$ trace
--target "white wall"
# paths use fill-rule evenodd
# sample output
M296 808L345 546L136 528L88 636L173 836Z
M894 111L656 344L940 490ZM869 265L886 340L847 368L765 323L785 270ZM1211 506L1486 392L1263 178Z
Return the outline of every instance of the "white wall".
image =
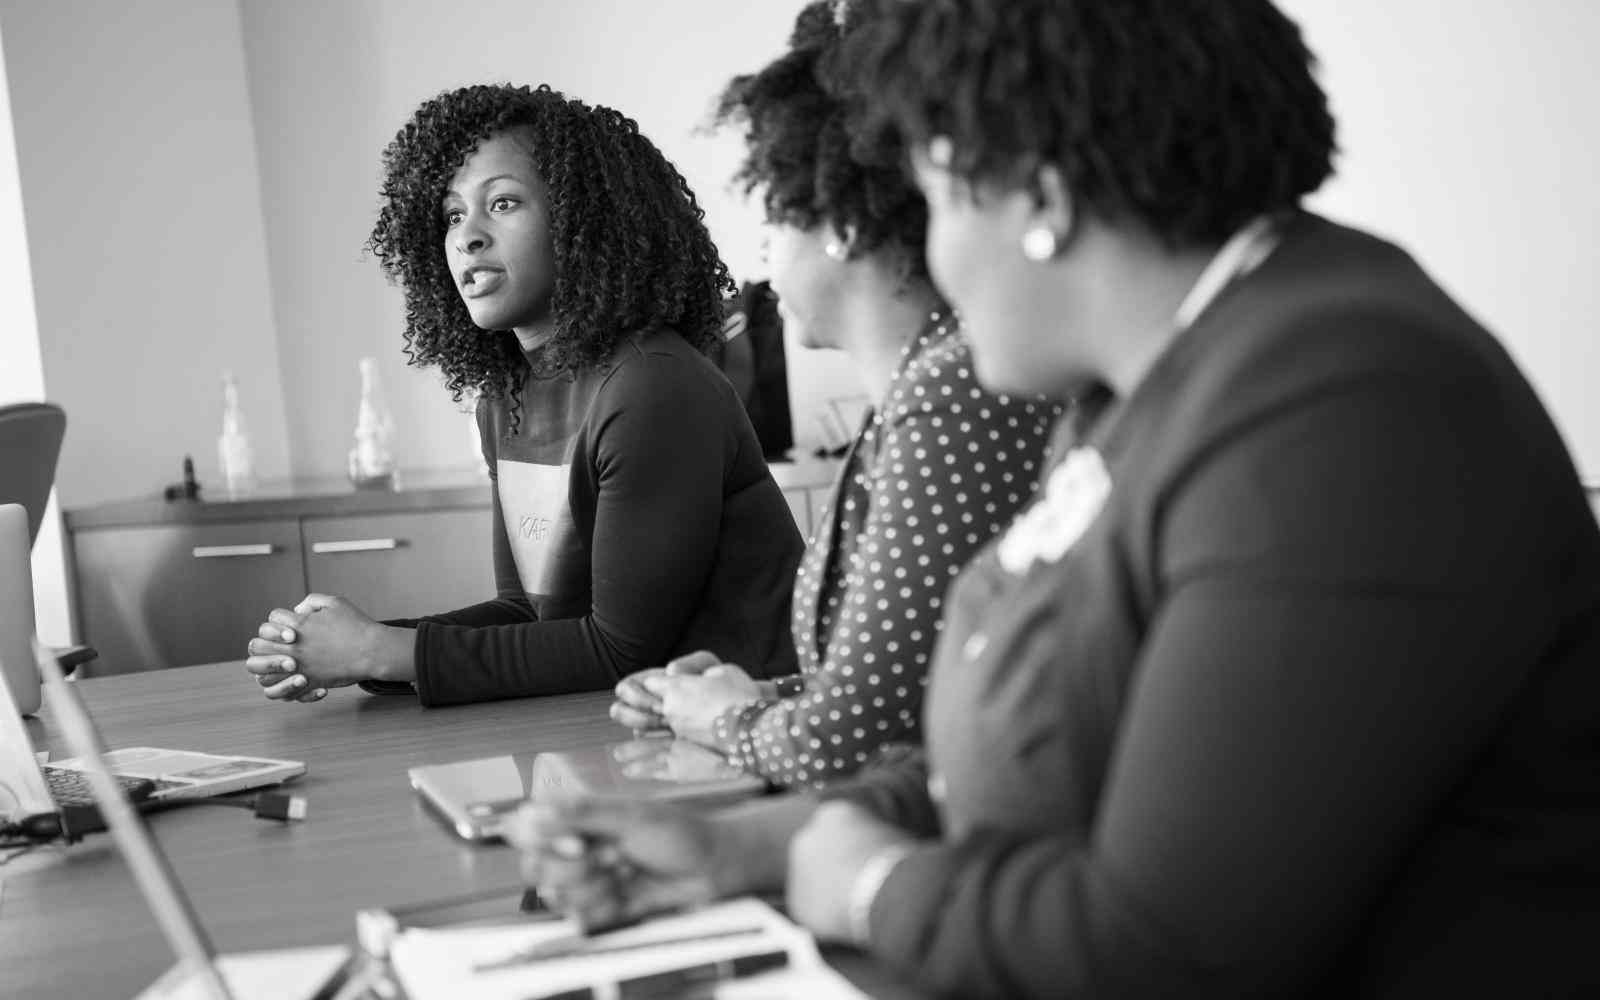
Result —
M278 355L238 10L232 2L188 3L171 0L0 0L13 124L26 220L40 355L49 398L66 408L68 429L56 485L65 507L151 494L179 478L182 455L193 454L202 482L217 483L216 437L220 428L220 371L235 369L255 445L257 469L265 478L288 474L289 457Z
M758 276L759 213L726 190L741 149L737 135L696 136L717 91L734 73L755 68L781 49L800 2L595 0L583 3L480 0L467 15L459 5L388 0L241 0L289 424L297 467L308 474L339 474L349 447L358 397L357 358L377 356L396 419L399 460L403 466L460 467L476 462L472 434L443 391L436 372L406 368L402 353L403 299L361 249L377 210L381 151L421 101L447 89L478 82L546 83L590 102L612 105L630 116L684 173L706 208L710 228L738 281ZM802 413L811 395L825 394L843 363L791 349L791 380Z
M194 453L203 479L214 478L218 371L238 369L262 473L341 474L355 415L358 356L379 356L399 426L401 463L413 467L465 466L473 461L467 427L431 374L405 368L400 348L401 298L360 250L376 209L380 150L421 99L473 81L545 82L631 113L692 181L737 278L758 277L756 212L725 188L738 156L737 137L697 135L715 91L734 73L756 68L780 49L800 0L483 0L472 7L414 0L83 0L1 0L46 384L72 419L60 483L67 506L153 492L176 477L180 455ZM1545 0L1472 7L1439 0L1282 0L1322 58L1343 135L1341 173L1315 205L1399 239L1509 344L1557 415L1585 471L1600 477L1600 402L1592 390L1600 293L1591 275L1600 235L1600 191L1586 182L1600 144L1600 116L1589 114L1588 52L1600 41L1600 4ZM830 395L856 392L842 360L793 349L790 358L797 433L806 444L818 436L810 415Z
M800 0L594 0L588 3L482 0L463 18L456 5L388 0L241 0L293 451L303 472L335 472L341 467L356 403L355 358L376 353L396 402L405 465L457 465L471 460L459 422L433 377L402 369L400 297L358 253L375 211L379 150L419 100L445 88L476 81L548 82L590 100L611 104L632 115L682 169L706 205L710 227L739 279L758 276L756 213L725 190L738 154L736 136L695 136L712 96L731 74L754 68L779 50ZM1592 276L1600 241L1600 187L1589 182L1600 140L1590 53L1600 41L1600 3L1548 0L1466 6L1455 0L1282 0L1320 56L1342 130L1341 174L1313 204L1322 210L1393 237L1413 250L1442 282L1506 341L1554 411L1585 472L1600 477L1600 340L1588 328L1600 311L1600 284ZM804 445L818 438L811 415L830 395L855 393L854 379L838 357L790 348L796 432Z
M46 399L43 366L39 348L23 204L11 119L11 101L5 73L5 36L0 29L0 405ZM71 632L58 502L52 493L39 534L34 543L32 560L37 630L44 641L57 645L68 644Z
M1600 189L1600 119L1595 52L1600 45L1600 4L1583 0L1522 0L1516 3L1465 3L1460 0L1278 0L1300 24L1323 65L1323 79L1339 121L1343 149L1338 176L1315 202L1317 208L1395 239L1414 253L1441 283L1507 344L1558 420L1582 472L1600 481Z

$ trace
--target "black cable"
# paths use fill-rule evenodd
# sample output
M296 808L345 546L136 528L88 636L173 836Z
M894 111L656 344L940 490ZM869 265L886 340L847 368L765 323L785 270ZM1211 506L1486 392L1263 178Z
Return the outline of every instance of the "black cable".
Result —
M56 811L24 817L15 822L0 823L0 837L37 843L59 840L72 844L87 834L105 830L106 826L98 808L92 804L58 805ZM216 805L251 809L257 818L272 819L283 822L303 820L307 813L307 801L299 795L277 790L265 790L247 799L210 798L146 800L133 804L142 812L152 812L183 806Z

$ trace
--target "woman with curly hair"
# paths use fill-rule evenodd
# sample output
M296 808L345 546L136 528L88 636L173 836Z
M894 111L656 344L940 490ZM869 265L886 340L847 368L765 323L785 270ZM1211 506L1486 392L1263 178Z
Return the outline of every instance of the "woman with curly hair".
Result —
M818 2L801 10L786 52L759 72L734 78L719 100L718 122L743 127L749 148L737 180L765 201L772 282L786 328L806 347L844 349L874 404L857 435L795 582L792 634L802 672L794 677L759 683L728 658L699 653L619 683L612 717L635 729L664 724L677 735L714 748L747 770L781 786L818 786L856 771L885 744L917 741L928 660L936 638L943 594L956 572L1031 497L1058 408L1035 399L998 397L979 388L958 325L928 278L924 257L926 204L902 169L903 149L889 129L865 130L859 100L834 58L855 25L835 16L833 4Z
M593 919L786 883L789 912L823 938L851 940L932 992L961 997L1600 996L1600 780L1600 533L1558 431L1505 350L1398 248L1299 207L1331 173L1335 127L1298 28L1267 0L873 0L879 14L851 54L877 107L905 138L930 211L929 269L967 323L979 378L993 389L1060 396L1087 377L1115 390L1116 404L1047 476L1038 501L964 571L950 592L925 708L926 756L875 768L826 793L709 815L595 803L527 812L518 831L541 891Z
M795 654L781 634L802 542L735 391L702 352L717 340L731 283L687 183L629 118L544 87L470 86L424 102L384 153L383 204L368 246L406 296L406 343L410 364L439 367L457 400L466 389L480 389L479 432L493 483L493 538L498 596L491 602L415 620L376 623L340 597L312 594L294 609L274 609L251 642L247 664L269 697L316 701L332 686L359 682L377 691L414 691L425 705L603 689L636 670L696 649L714 649L765 676L792 673Z

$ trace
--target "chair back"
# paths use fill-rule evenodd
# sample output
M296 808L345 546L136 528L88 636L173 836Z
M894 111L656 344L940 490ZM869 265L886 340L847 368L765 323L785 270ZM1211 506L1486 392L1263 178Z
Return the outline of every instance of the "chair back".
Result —
M0 504L19 503L27 510L30 547L38 535L55 474L66 423L64 411L53 403L27 402L0 406Z

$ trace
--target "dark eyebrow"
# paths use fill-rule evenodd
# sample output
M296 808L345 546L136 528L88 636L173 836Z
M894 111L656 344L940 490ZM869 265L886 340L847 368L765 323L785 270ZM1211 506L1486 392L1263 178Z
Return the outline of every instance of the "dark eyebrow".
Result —
M526 181L513 175L505 174L498 174L485 179L480 186L486 186L494 181L501 180L509 180L526 186ZM453 189L447 189L444 193L444 197L453 197L461 198L462 196Z

